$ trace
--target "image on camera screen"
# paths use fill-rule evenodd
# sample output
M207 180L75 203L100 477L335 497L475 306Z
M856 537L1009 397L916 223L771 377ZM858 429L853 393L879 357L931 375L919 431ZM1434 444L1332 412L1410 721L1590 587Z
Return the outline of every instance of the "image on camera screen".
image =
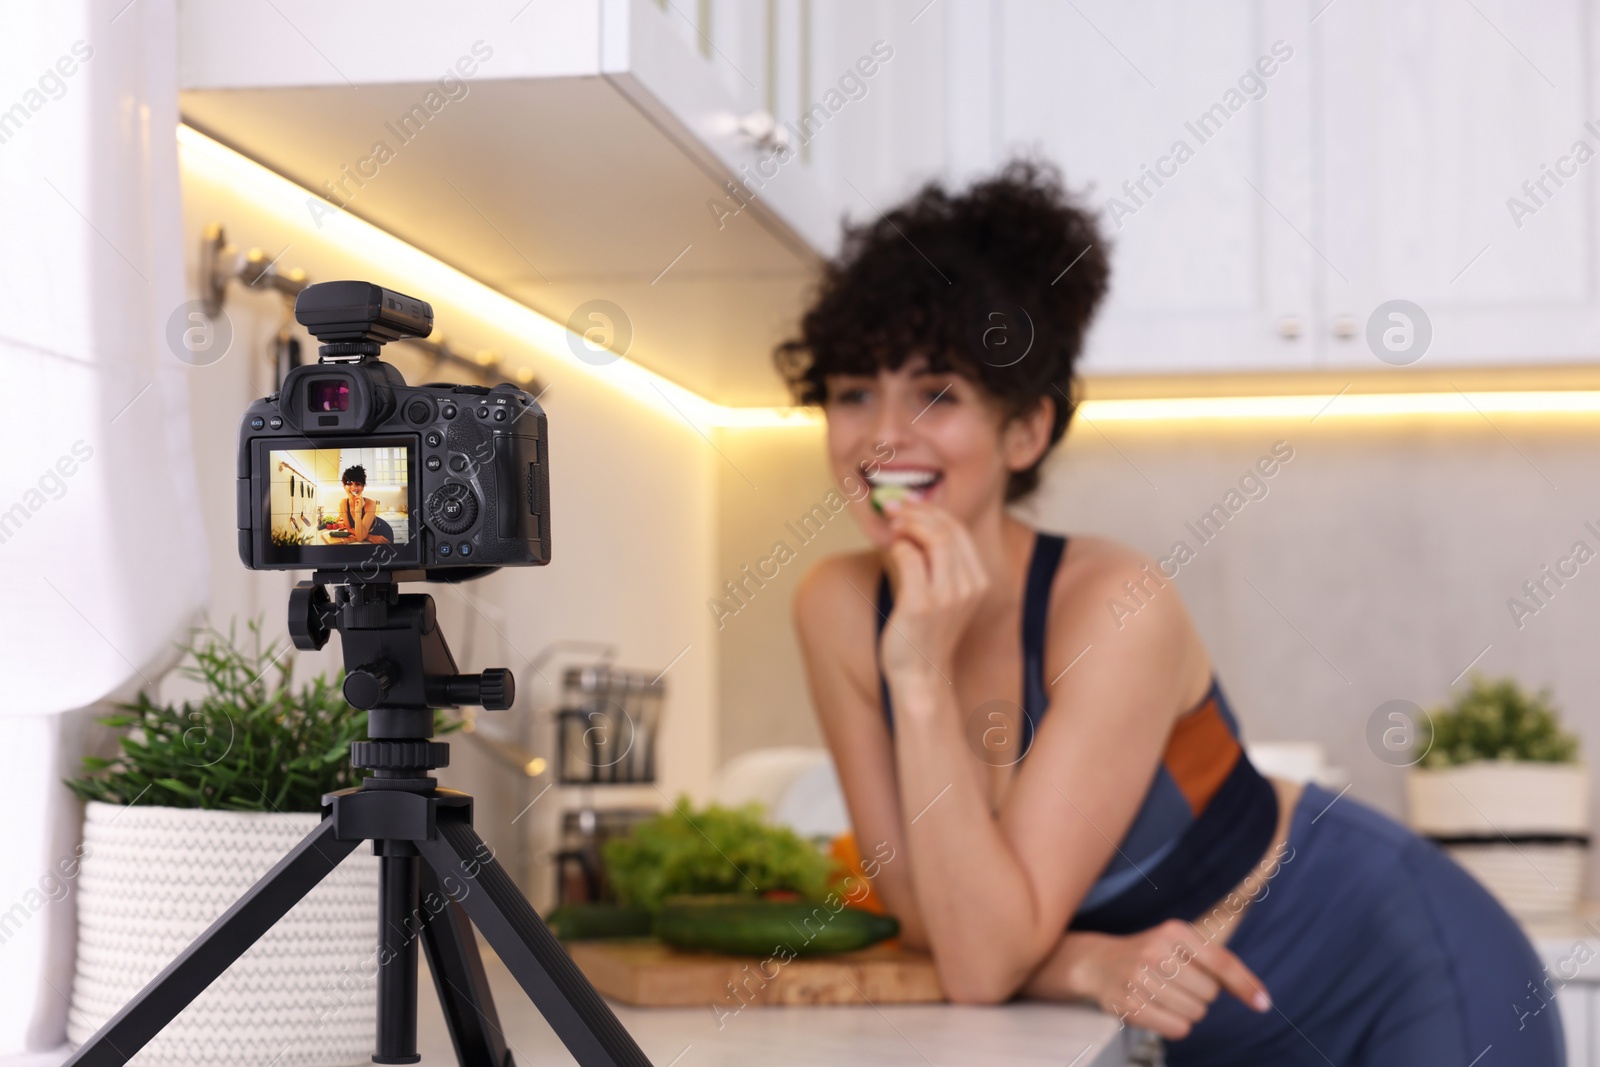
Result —
M404 545L411 539L409 512L410 497L408 448L402 447L347 447L277 450L269 452L271 542L276 546Z

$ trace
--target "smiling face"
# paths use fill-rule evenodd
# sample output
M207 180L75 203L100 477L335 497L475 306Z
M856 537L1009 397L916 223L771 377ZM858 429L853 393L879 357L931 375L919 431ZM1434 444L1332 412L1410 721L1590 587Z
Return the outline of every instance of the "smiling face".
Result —
M971 527L986 515L1002 510L1009 473L1030 466L1048 442L1050 406L1044 403L1030 416L1007 420L997 404L969 379L951 372L928 373L926 358L914 357L895 370L881 369L875 376L833 375L828 377L827 431L830 460L836 482L847 488L867 482L876 497L898 496L934 503ZM875 546L886 547L891 539L888 523L865 495L854 491L850 495L856 519Z
M344 488L350 498L354 501L359 501L362 497L364 490L364 483L352 482L343 482Z

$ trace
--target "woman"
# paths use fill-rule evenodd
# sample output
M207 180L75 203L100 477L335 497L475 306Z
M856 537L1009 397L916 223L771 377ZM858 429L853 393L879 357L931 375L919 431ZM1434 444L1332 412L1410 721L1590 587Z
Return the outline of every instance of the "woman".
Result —
M1353 798L1261 776L1240 749L1238 725L1172 578L1138 552L1105 539L1037 532L1006 511L1038 485L1040 464L1070 422L1073 369L1084 331L1107 287L1108 264L1092 218L1066 198L1053 171L1020 164L956 197L932 185L887 217L848 232L840 260L829 267L797 337L780 347L778 362L799 401L824 407L833 475L845 486L865 477L882 512L853 492L853 513L875 548L822 561L803 578L794 609L813 699L840 776L858 843L883 858L874 887L910 945L930 950L947 996L961 1003L998 1003L1014 996L1088 1000L1168 1039L1170 1064L1563 1064L1557 1008L1529 995L1547 977L1518 925L1444 852ZM1110 599L1141 605L1132 617L1108 614Z
M394 533L390 523L378 516L378 502L363 496L367 478L364 466L357 464L347 468L340 477L347 496L340 500L339 521L342 528L350 531L349 543L389 544L393 541Z

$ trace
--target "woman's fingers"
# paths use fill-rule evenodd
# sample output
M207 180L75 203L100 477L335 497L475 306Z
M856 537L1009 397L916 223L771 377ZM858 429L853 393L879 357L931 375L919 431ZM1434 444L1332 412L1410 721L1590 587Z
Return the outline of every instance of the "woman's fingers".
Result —
M903 539L893 542L888 551L888 561L894 577L897 592L896 603L918 606L923 602L929 582L929 572L927 556L918 543Z
M1194 961L1215 977L1220 984L1242 1002L1258 1011L1270 1010L1271 1002L1264 983L1233 953L1220 945L1202 941Z
M955 596L964 598L985 587L986 578L969 533L954 517L934 506L911 505L898 507L890 523L896 533L916 541L928 554L930 562L930 578L938 588Z
M1147 1002L1158 1005L1190 1022L1196 1022L1203 1017L1209 1009L1211 998L1198 995L1185 987L1177 981L1171 981L1148 993L1139 993L1140 998L1147 998Z
M914 542L927 556L929 582L939 590L949 590L953 588L954 573L950 551L946 536L927 520L921 509L899 508L891 521L892 531L901 537Z
M1113 1014L1117 1014L1122 1021L1128 1024L1152 1031L1169 1040L1179 1040L1186 1036L1192 1027L1193 1022L1157 1002L1144 1002L1132 1006L1126 1011L1113 1010Z
M1203 1004L1208 1005L1214 1001L1221 988L1220 981L1203 967L1186 964L1180 967L1175 978L1170 981L1168 985L1177 985L1188 994Z

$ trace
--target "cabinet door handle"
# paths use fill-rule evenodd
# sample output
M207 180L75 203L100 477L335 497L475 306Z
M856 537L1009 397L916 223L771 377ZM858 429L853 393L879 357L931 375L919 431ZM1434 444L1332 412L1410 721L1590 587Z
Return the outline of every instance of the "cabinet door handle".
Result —
M1281 338L1287 340L1296 340L1304 333L1303 320L1299 316L1290 315L1280 319L1278 326L1278 333Z
M758 109L744 115L737 120L737 131L758 149L782 149L789 144L789 130L779 125L775 117L764 109Z

